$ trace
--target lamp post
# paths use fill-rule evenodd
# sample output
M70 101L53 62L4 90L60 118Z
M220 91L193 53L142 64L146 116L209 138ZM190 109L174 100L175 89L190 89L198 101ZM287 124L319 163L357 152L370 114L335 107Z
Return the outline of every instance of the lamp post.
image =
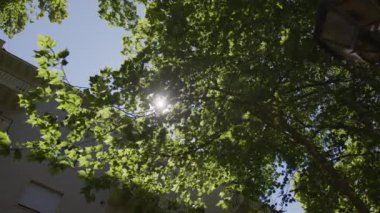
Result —
M354 61L374 63L380 63L380 0L321 0L319 8L315 33L316 38L320 44L334 55L345 59L349 61Z

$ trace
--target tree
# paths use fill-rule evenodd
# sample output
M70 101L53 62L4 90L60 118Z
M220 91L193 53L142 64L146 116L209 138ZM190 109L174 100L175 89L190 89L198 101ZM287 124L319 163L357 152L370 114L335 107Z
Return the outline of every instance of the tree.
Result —
M39 19L47 16L50 22L55 23L61 23L68 15L67 11L68 5L67 0L2 0L0 3L0 29L4 31L10 38L24 29L27 23L31 23L35 21L35 19ZM111 25L126 28L134 27L137 16L136 11L136 7L137 1L119 0L98 0L99 4L99 16L105 20Z
M0 3L0 29L2 29L7 36L12 37L13 35L22 31L28 22L33 22L34 20L33 15L37 18L42 18L47 14L51 22L61 23L61 21L67 17L67 5L66 0L40 0L36 1L32 0L5 0Z
M313 38L314 19L317 6L314 1L267 1L225 0L208 2L183 0L179 1L140 1L146 8L145 18L136 19L136 28L130 28L132 33L124 39L126 59L119 70L104 69L90 80L90 89L79 90L62 81L63 72L50 71L59 66L67 55L66 51L55 54L53 41L45 37L40 39L42 49L36 52L42 85L27 96L22 96L19 104L26 109L31 124L39 128L42 135L41 140L25 143L36 157L48 160L56 167L79 167L79 174L93 187L104 187L115 182L124 186L136 185L149 192L160 194L176 193L181 201L190 206L204 206L202 196L222 187L219 206L226 207L233 194L240 193L249 199L266 201L276 189L282 190L283 203L291 202L294 198L286 189L287 183L293 179L293 191L308 211L370 212L379 209L380 194L377 189L380 183L379 135L380 106L380 72L375 65L349 64L331 57L318 47ZM57 109L66 113L66 118L49 113L41 114L35 104L42 101L57 101ZM164 110L151 104L157 98L168 101L168 106ZM83 145L83 141L89 139L93 142ZM63 135L62 128L70 131Z

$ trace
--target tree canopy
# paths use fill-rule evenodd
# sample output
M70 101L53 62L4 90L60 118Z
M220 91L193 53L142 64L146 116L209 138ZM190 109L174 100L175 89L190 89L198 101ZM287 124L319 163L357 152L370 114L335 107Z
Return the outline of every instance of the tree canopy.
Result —
M284 204L293 201L292 191L308 212L374 212L380 209L380 194L378 188L380 184L380 92L380 71L375 65L351 64L332 57L319 48L313 37L317 5L316 1L240 0L200 1L196 0L169 1L140 1L146 8L145 18L132 15L120 16L119 22L135 24L128 28L132 33L124 38L124 52L126 59L119 70L103 69L100 74L90 78L90 88L78 89L66 83L61 66L68 54L67 50L57 53L53 51L55 43L47 37L40 37L41 50L36 51L41 86L20 98L20 104L27 112L30 124L40 129L42 139L25 143L35 158L48 160L53 167L75 167L91 187L106 187L116 183L125 187L137 186L151 193L162 194L175 193L181 202L194 207L204 207L202 197L221 187L219 206L226 207L233 194L238 193L248 199L266 202L276 190L280 190ZM65 116L39 111L36 103L55 101ZM111 7L116 11L128 9L128 14L136 14L135 7L125 6L137 2L120 1L120 7ZM157 107L153 103L156 98L167 101L167 107ZM292 180L292 190L286 189Z
M67 11L68 7L67 0L2 0L0 3L0 29L4 31L4 33L10 37L12 37L23 30L28 23L32 23L37 19L47 16L50 22L55 23L60 23L69 15ZM99 16L111 25L121 27L128 29L135 26L135 22L137 18L136 9L137 1L123 0L98 0L99 6Z

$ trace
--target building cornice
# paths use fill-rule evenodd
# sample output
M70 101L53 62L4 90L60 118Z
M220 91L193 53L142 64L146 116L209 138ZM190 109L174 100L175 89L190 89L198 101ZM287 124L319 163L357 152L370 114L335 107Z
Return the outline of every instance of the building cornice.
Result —
M33 65L6 51L2 46L4 44L2 40L0 40L0 84L1 84L17 92L26 92L30 90L30 89L38 84L36 80L37 68Z

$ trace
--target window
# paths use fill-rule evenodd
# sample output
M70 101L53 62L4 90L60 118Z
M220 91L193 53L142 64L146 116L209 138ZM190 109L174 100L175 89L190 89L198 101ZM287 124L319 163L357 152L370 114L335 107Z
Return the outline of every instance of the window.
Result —
M43 185L32 180L24 189L22 195L18 204L23 207L37 213L51 213L55 212L58 206L63 195L63 193L61 193Z
M29 91L32 87L31 85L23 80L18 78L7 72L0 70L0 84L1 84L11 89L15 90L19 92L24 92Z
M10 126L12 122L12 120L2 115L1 116L1 111L0 114L0 131L4 131L6 132L8 131Z

